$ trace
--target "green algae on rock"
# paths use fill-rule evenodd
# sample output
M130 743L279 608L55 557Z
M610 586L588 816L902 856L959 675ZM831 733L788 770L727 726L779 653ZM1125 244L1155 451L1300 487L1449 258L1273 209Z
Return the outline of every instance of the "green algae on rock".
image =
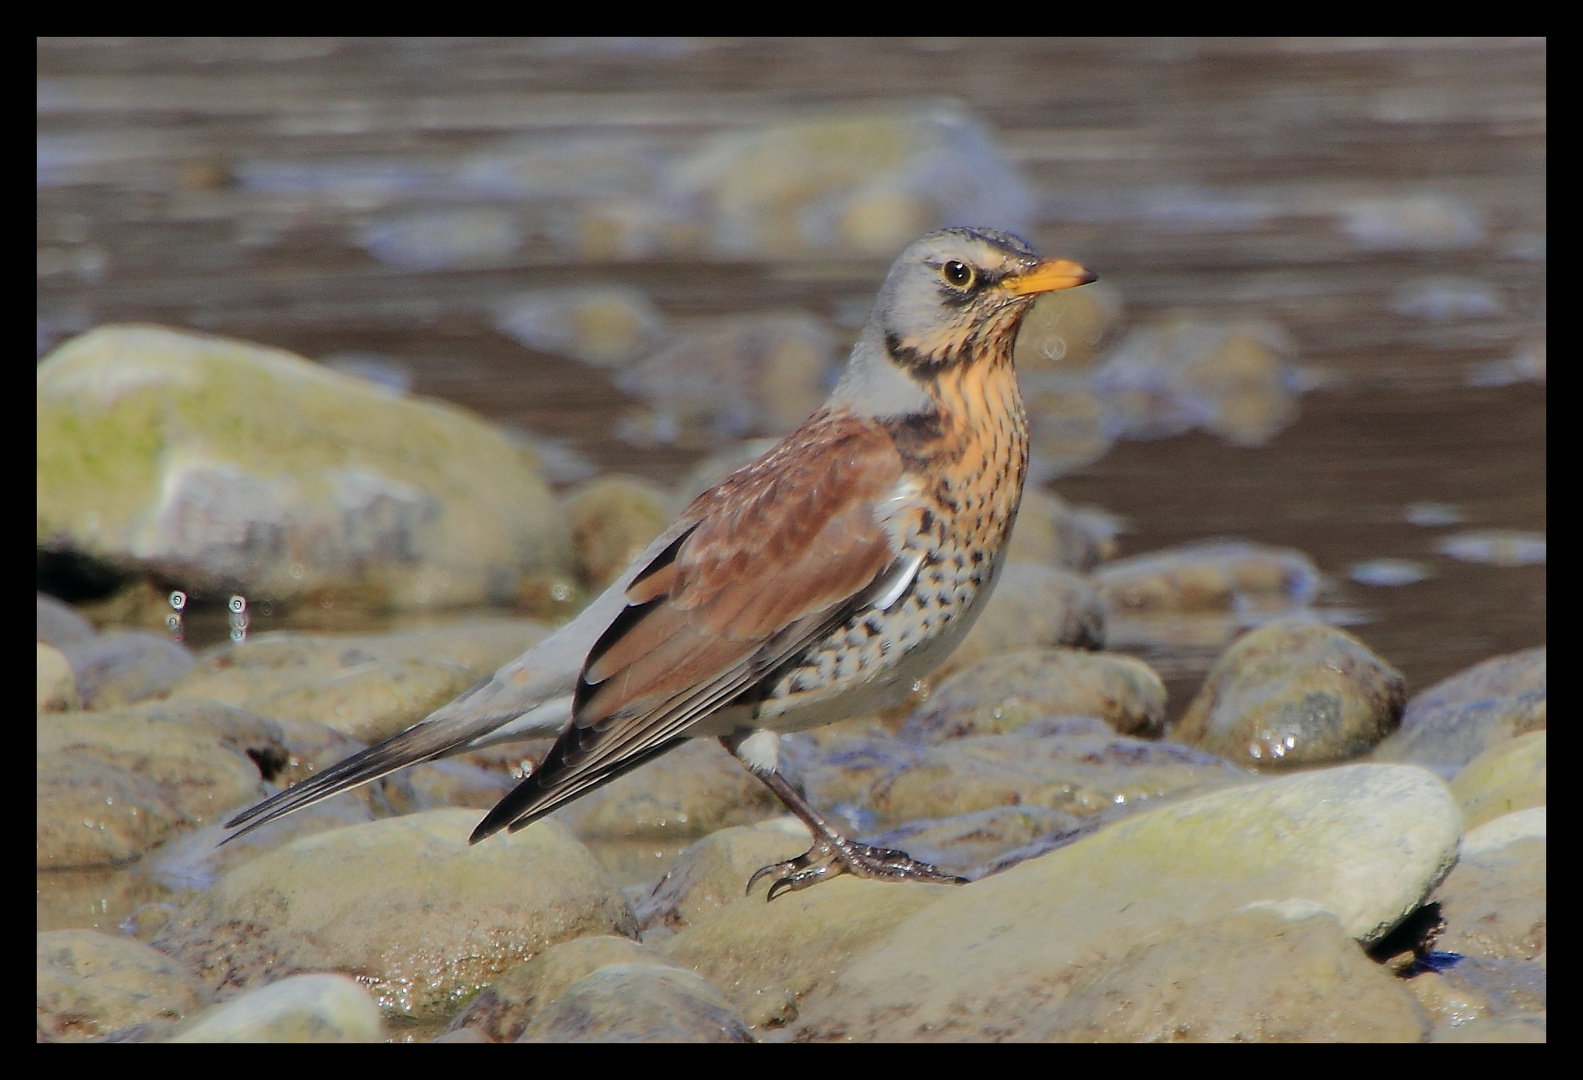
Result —
M70 551L197 590L292 600L323 590L346 590L392 608L426 608L507 600L525 573L568 566L567 530L532 456L501 433L453 405L405 397L274 348L151 326L106 326L61 345L38 365L37 542L41 549Z

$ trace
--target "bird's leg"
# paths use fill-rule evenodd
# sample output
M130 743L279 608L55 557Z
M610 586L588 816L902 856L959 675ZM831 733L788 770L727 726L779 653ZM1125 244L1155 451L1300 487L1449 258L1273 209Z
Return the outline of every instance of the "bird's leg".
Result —
M899 881L905 880L962 885L968 880L945 872L934 866L911 858L905 852L862 844L841 836L778 769L778 737L774 732L760 730L744 736L723 736L720 742L750 769L814 835L814 845L800 857L760 868L747 882L748 892L761 877L774 877L766 899L771 901L784 892L803 889L845 872L864 878Z

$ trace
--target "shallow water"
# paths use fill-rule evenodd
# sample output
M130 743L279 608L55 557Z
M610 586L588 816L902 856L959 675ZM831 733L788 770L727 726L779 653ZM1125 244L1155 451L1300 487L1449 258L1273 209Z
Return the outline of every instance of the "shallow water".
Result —
M1354 631L1406 674L1412 691L1490 655L1544 642L1546 568L1456 561L1437 550L1443 537L1468 529L1545 530L1546 389L1529 361L1545 338L1546 47L1542 41L553 41L125 41L94 39L38 43L38 329L40 354L62 338L105 322L150 321L234 335L321 359L377 357L420 393L450 399L492 419L556 439L597 466L674 482L704 451L694 446L633 447L613 434L633 404L602 370L523 347L494 328L493 305L523 290L595 283L635 286L671 319L777 310L812 312L850 336L888 261L848 257L576 256L498 170L519 139L565 138L613 147L612 192L631 162L695 147L710 136L831 109L952 99L983 123L1036 195L1030 238L1044 251L1078 257L1121 291L1125 330L1172 312L1275 321L1293 336L1296 362L1320 375L1295 424L1255 450L1199 434L1119 445L1099 461L1056 480L1058 493L1124 515L1123 554L1224 534L1305 550L1335 585L1326 602L1364 614ZM1381 557L1420 561L1430 576L1413 584L1372 588L1347 579L1349 566ZM1428 527L1408 523L1409 504L1457 506L1463 523ZM1173 713L1183 708L1197 675L1172 678Z

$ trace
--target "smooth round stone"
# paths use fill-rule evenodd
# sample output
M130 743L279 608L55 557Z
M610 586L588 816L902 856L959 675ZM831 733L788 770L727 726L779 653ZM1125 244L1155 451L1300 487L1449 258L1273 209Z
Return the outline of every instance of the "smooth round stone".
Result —
M150 698L163 697L194 664L194 657L188 649L165 634L141 630L113 630L86 640L65 643L61 648L77 677L77 685L87 709L112 708Z
M1546 538L1544 533L1493 529L1456 534L1443 538L1437 545L1437 550L1460 561L1482 563L1505 567L1544 565L1546 560Z
M568 531L531 453L519 449L501 432L455 406L403 395L279 350L233 340L148 326L104 326L62 344L38 366L38 543L45 547L179 582L188 590L300 601L351 597L375 607L422 609L508 601L525 574L569 568Z
M1388 970L1371 960L1325 910L1288 901L1285 905L1250 905L1217 920L1135 945L1112 969L1085 983L1047 1014L1030 1016L1030 1038L1058 1042L1420 1042L1429 1026L1408 988Z
M1490 749L1469 763L1451 782L1451 789L1463 811L1466 829L1471 829L1505 815L1546 804L1547 770L1547 731L1538 731L1514 739Z
M1376 941L1421 904L1455 861L1460 825L1458 810L1444 784L1426 770L1408 766L1353 765L1299 774L1223 790L1131 817L1040 858L948 892L843 965L803 1007L794 1038L867 1041L1012 1039L1034 1032L1033 1018L1059 1002L1090 974L1099 975L1151 936L1213 921L1256 901L1303 901L1332 914L1346 935L1365 943Z
M573 548L582 582L591 589L601 590L610 584L667 528L677 513L670 494L650 483L634 477L610 475L598 478L565 495L563 501L572 530Z
M692 739L638 769L573 802L560 812L559 819L585 840L642 840L687 842L726 827L749 824L784 812L774 793L713 739Z
M1324 624L1287 620L1264 625L1240 637L1212 667L1200 691L1170 735L1250 768L1299 767L1344 760L1366 752L1396 727L1405 697L1404 678L1353 636Z
M587 287L541 290L515 295L496 305L494 324L501 332L536 351L567 356L596 367L608 368L621 367L665 339L667 332L663 316L642 291L616 286Z
M39 1034L53 1041L75 1041L107 1035L143 1024L161 1024L179 1020L203 1006L207 998L195 979L171 958L141 942L128 937L75 929L45 932L37 934L37 1013Z
M1376 748L1375 759L1422 763L1449 778L1476 756L1516 736L1547 726L1546 650L1543 646L1492 658L1437 683L1412 698L1405 707L1399 729Z
M517 1042L610 1042L743 1043L755 1041L750 1029L735 1008L703 976L668 965L646 964L616 964L599 969L574 983L536 1014Z
M1545 952L1547 945L1547 853L1544 806L1501 816L1473 829L1463 837L1459 862L1433 895L1446 926L1434 946L1440 951L1502 960L1514 958L1532 960Z
M1235 610L1274 611L1305 606L1317 593L1321 578L1311 559L1300 551L1238 541L1200 541L1112 562L1097 569L1091 576L1111 616L1169 613L1226 612Z
M597 970L616 964L667 964L654 950L627 938L608 935L592 935L558 943L524 963L511 967L482 991L447 1026L446 1035L469 1030L478 1032L486 1042L513 1042L519 1037L536 1014L561 996L572 985Z
M58 647L65 643L91 639L96 633L94 626L72 606L40 591L37 595L37 641Z
M1037 806L1023 805L993 808L949 817L920 819L876 836L863 835L863 841L878 847L903 850L914 858L971 880L1005 869L1024 859L1040 855L1093 830L1093 819Z
M956 890L954 886L928 883L889 883L842 876L805 890L787 893L768 904L761 898L768 886L760 882L751 903L721 905L711 916L656 944L656 951L671 962L704 976L724 994L757 1033L783 1028L797 1017L802 999L858 954L916 913Z
M1014 528L1007 545L1006 560L1008 564L1031 563L1056 566L1076 572L1088 571L1113 556L1117 547L1115 536L1120 527L1118 521L1098 510L1074 507L1056 494L1030 487L1024 493Z
M69 711L81 708L74 672L68 659L54 646L38 641L37 646L37 712Z
M189 962L212 988L251 987L295 972L333 970L356 976L388 1013L425 1019L442 1018L504 969L558 942L592 933L634 936L637 927L623 896L589 852L555 821L542 821L517 833L502 833L478 845L467 844L478 813L455 808L372 822L304 837L231 870L162 929L152 944Z
M984 660L938 684L925 704L899 729L899 738L932 743L963 736L1007 733L1035 719L1068 716L1092 716L1101 718L1119 734L1147 737L1158 736L1163 726L1167 695L1162 679L1142 661L1126 656L1069 649L1027 649Z
M655 930L676 931L696 923L721 906L748 900L747 881L762 867L800 856L812 846L812 835L796 817L782 816L753 825L719 829L684 850L660 878L633 902L633 908L648 941Z
M384 1041L382 1014L367 990L349 977L331 974L310 974L291 977L241 994L202 1013L167 1041L182 1043L209 1042L228 1043L360 1043Z

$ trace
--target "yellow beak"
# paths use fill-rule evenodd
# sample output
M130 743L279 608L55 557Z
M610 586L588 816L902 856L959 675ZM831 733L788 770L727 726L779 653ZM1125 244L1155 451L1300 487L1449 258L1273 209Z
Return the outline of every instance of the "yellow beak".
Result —
M1002 279L1000 287L1016 296L1032 295L1084 285L1097 280L1097 276L1074 261L1060 259L1048 259L1041 262L1026 272Z

